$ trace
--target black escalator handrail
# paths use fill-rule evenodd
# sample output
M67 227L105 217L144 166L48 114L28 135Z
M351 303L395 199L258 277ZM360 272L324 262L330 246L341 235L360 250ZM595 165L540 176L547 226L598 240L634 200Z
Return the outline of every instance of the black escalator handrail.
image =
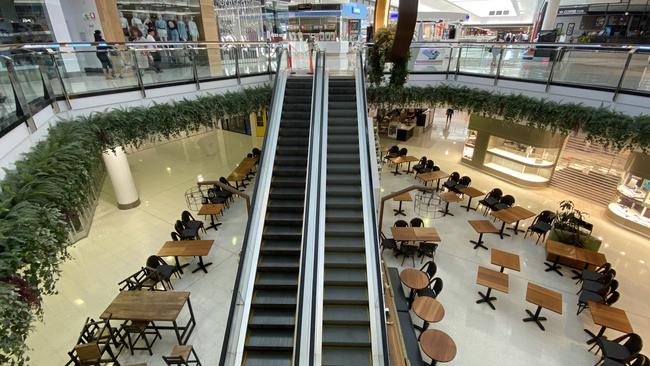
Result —
M322 65L320 58L322 51L317 51L316 60L312 84L312 94L310 127L307 164L306 186L304 204L301 249L300 267L294 332L293 365L305 365L305 359L310 353L313 336L311 319L314 310L312 298L314 297L313 284L315 257L313 253L315 240L315 236L318 232L318 210L314 210L314 199L317 203L321 191L312 189L314 181L318 182L321 166L320 160L315 155L322 138L320 131L322 122L319 117L322 104L319 98L319 89L322 84L322 76L319 72ZM309 341L305 343L302 337L308 337Z
M253 202L251 213L249 214L244 235L238 268L233 291L222 347L219 363L220 366L225 366L227 357L229 353L230 340L237 301L241 284L242 274L247 258L248 246L251 229L260 230L263 228L251 228L251 223L257 210L259 210L261 199L258 195L261 180L259 175L262 171L262 167L266 166L270 161L271 165L276 157L269 152L276 150L268 148L271 141L270 123L279 123L279 117L277 121L271 118L263 141L262 152L259 163L258 176L256 180L252 196ZM277 104L279 80L281 76L280 72L285 49L281 49L278 55L275 77L273 87L269 115L273 117L274 109L282 107L282 99L279 100L279 105ZM268 201L268 191L266 196L263 201ZM246 335L240 335L238 342ZM245 317L242 321L249 321ZM274 137L277 143L277 135Z
M360 83L361 95L356 95L362 105L361 108L359 121L361 124L360 129L363 134L363 139L359 142L360 146L360 159L366 163L367 184L369 188L370 199L364 202L364 211L366 211L365 204L367 201L370 206L370 213L372 220L372 230L367 230L365 235L370 234L372 251L372 255L375 260L372 266L375 272L373 276L376 280L374 285L377 291L375 299L369 298L369 311L372 312L373 302L374 299L379 303L376 307L379 318L377 323L381 337L380 344L381 350L373 350L373 357L375 351L380 351L382 359L377 360L387 366L390 364L389 360L387 338L385 325L386 321L384 309L383 285L381 271L381 255L379 249L380 243L378 233L376 229L377 221L377 213L375 203L375 197L373 183L373 171L377 168L376 164L371 164L374 148L370 146L370 131L368 126L367 103L365 76L365 69L363 61L362 51L358 51L358 62L356 71L357 75L357 79ZM372 270L369 267L367 271Z

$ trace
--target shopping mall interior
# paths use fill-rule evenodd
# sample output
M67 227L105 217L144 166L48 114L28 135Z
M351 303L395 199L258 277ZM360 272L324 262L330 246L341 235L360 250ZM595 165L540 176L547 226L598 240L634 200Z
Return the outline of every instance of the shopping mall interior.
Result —
M315 2L272 0L11 0L0 4L0 365L267 365L531 365L650 365L643 340L650 342L650 5L646 0L376 0Z

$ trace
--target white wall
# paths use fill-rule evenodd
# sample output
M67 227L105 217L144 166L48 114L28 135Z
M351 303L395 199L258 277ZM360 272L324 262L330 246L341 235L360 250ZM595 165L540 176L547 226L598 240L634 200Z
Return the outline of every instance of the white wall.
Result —
M102 30L100 21L96 5L95 0L51 0L54 1L59 1L65 12L65 22L69 31L72 42L88 42L93 41L93 32L98 29ZM95 17L95 19L90 18L93 13Z

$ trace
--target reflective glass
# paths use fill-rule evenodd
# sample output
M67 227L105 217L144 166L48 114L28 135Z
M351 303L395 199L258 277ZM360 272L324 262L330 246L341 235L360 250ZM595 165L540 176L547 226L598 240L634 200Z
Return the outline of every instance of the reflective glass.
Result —
M12 123L16 114L16 108L14 92L4 62L0 62L0 131L4 130L9 125Z
M29 104L43 99L45 94L44 91L42 78L38 64L37 55L33 54L17 54L11 56L16 72L17 79L21 87L27 103Z
M650 54L644 53L646 54L635 53L632 57L621 86L624 89L641 91L650 92Z
M567 50L556 63L553 78L553 82L560 82L564 83L616 88L618 83L627 58L627 52L583 50Z

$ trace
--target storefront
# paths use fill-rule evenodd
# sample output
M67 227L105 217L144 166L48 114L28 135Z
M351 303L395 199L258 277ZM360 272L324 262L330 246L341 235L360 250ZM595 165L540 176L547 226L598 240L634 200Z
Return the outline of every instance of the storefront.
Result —
M196 41L200 39L200 32L196 21L200 16L199 0L149 1L117 0L116 4L119 16L120 28L126 40L134 40L139 36L137 31L146 37L148 29L156 30L156 35L160 41L166 42L191 41Z
M217 0L215 3L215 12L220 40L224 42L256 42L266 40L266 36L262 17L264 5L260 0Z
M48 16L44 0L29 0L15 1L5 0L0 2L0 43L4 44L19 43L48 42L53 42L55 39Z
M612 203L609 204L607 212L608 217L613 221L618 224L650 238L650 156L639 152L631 153L627 165L627 170L622 180L618 186L617 191Z

